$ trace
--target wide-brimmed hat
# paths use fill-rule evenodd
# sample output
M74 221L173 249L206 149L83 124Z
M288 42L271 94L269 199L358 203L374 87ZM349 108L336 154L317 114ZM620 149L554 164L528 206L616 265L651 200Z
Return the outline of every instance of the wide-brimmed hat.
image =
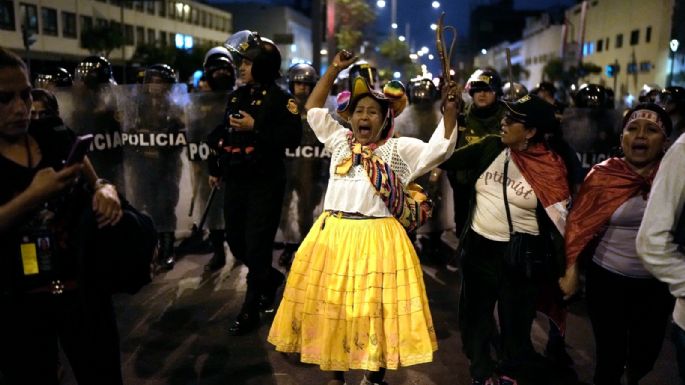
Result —
M549 103L534 95L529 94L518 99L512 102L503 101L507 109L505 116L510 119L521 123L530 128L535 128L544 132L549 132L557 122L554 113L554 107Z

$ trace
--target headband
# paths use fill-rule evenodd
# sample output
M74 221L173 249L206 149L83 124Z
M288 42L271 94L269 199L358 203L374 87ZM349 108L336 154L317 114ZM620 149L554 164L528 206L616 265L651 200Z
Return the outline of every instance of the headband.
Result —
M662 131L666 136L666 128L664 123L657 112L647 109L640 109L633 112L628 119L626 123L626 126L633 122L633 121L641 119L649 121L657 125Z

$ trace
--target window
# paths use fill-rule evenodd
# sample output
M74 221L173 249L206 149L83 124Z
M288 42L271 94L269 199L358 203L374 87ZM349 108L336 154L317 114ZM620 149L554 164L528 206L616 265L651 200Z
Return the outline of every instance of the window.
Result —
M174 19L176 15L175 8L176 10L175 3L172 1L167 3L168 9L168 14L169 18Z
M207 15L206 11L202 11L200 12L201 18L201 26L206 27L207 25Z
M623 42L623 34L618 34L616 37L615 48L622 48Z
M629 74L633 74L637 72L637 63L633 63L635 62L631 63L628 63L627 68L627 73Z
M649 61L643 61L645 62L641 62L639 66L640 70L640 72L649 72L653 67L652 63Z
M128 45L134 45L134 37L133 26L129 24L126 24L124 30L124 36L125 44Z
M91 16L87 16L81 15L80 18L80 28L81 34L88 31L92 29L93 25L93 20Z
M155 6L156 2L151 1L147 1L145 2L146 6L146 9L148 14L150 14L154 15L155 11Z
M102 18L96 18L95 23L96 21L96 26L101 27L105 27L109 24L107 20Z
M162 1L159 6L158 8L158 12L160 17L165 17L167 13L167 6L165 2L166 1Z
M650 26L649 25L646 29L645 40L646 43L649 43L651 40L652 27Z
M75 13L70 12L62 11L62 33L63 37L72 38L77 38L76 17Z
M54 36L58 35L57 14L56 10L51 8L41 7L42 29L42 34Z
M156 40L155 34L155 30L153 29L147 29L147 43L150 44L154 44Z
M145 28L143 27L138 26L137 28L136 26L136 44L139 45L144 44L145 42Z
M600 40L597 40L596 44L597 52L602 52L603 50L603 46L604 42L601 38Z
M143 12L144 6L143 2L142 0L138 0L134 2L134 8L136 11Z
M0 30L14 30L16 29L14 9L14 1L0 1Z
M167 33L163 31L160 31L159 36L160 45L165 46L167 45Z
M631 31L630 40L630 45L633 46L638 44L639 42L639 34L640 30L638 29Z
M21 24L25 25L29 33L38 33L38 17L37 8L35 5L22 3L20 5L20 15L24 15L24 19Z
M198 15L199 13L197 9L196 8L192 8L191 11L191 22L196 25L197 25L199 20Z
M605 40L605 44L604 44L606 52L607 51L608 51L610 46L610 42L609 38L606 38Z

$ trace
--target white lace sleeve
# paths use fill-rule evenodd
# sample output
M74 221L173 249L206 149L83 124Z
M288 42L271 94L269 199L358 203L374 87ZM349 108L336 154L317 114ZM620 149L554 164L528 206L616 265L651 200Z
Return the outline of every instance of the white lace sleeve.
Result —
M399 138L397 149L399 155L409 168L410 174L407 182L412 181L436 167L447 159L454 151L458 130L456 126L448 140L444 138L445 131L444 120L441 120L428 143L422 141L418 139L406 137Z
M326 146L329 150L334 147L334 143L338 137L347 132L347 129L343 126L331 116L326 108L313 108L307 111L307 121L317 137L318 140Z

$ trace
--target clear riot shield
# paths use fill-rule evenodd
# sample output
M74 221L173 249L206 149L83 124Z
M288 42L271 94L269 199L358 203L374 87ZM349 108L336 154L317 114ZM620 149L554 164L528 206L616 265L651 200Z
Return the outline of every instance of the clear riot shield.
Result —
M68 89L60 89L55 92L60 108L60 114L66 125L75 131L77 135L94 134L94 140L88 156L99 176L115 183L122 192L125 188L125 181L123 163L122 122L122 115L116 95L118 86L104 85L96 90L91 90L79 83Z
M562 120L562 129L564 138L577 153L586 174L593 165L601 162L615 154L619 146L621 128L622 114L620 110L595 110L584 108L566 108Z
M207 136L223 121L227 98L227 93L205 92L189 94L189 102L186 108L186 113L188 125L187 130L188 145L187 156L190 166L192 194L182 199L189 199L190 208L187 214L193 222L199 224L209 199L211 190L208 183L209 176L208 161L211 153L206 141ZM207 218L203 228L212 230L217 229L224 229L223 207L224 203L224 189L217 189L207 212Z
M438 104L412 104L407 106L404 110L395 120L395 133L401 136L405 136L417 138L427 142L431 137L442 117L439 108Z
M327 185L331 155L318 140L306 120L306 116L302 114L302 123L303 133L300 146L292 150L287 148L285 164L287 177L286 181L285 194L279 229L283 242L292 244L300 243L311 227L315 219L322 212L324 195Z
M122 131L122 140L127 190L127 197L133 205L151 216L159 232L171 232L177 230L177 218L176 211L181 193L181 175L185 164L182 160L182 154L187 145L184 109L189 100L185 84L166 85L152 84L136 84L117 87L116 95L121 113Z

